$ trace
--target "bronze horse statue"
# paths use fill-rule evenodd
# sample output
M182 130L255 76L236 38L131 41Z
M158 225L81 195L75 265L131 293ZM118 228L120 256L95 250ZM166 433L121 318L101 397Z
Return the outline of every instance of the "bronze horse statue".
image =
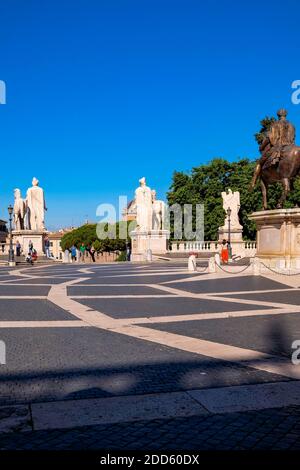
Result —
M267 168L261 170L260 181L263 199L263 209L267 210L267 193L269 184L277 182L281 182L283 187L283 191L276 207L281 209L291 189L294 180L296 176L300 175L300 146L290 146L292 147L285 150L281 159L276 166L270 166Z
M264 137L260 147L261 157L255 169L250 188L253 189L258 178L260 178L263 201L263 209L267 210L267 193L269 184L277 182L281 182L283 187L283 191L276 208L282 208L296 176L300 175L300 147L295 144L295 127L286 119L287 113L286 109L281 109L277 112L278 120L273 121L267 132L264 132Z

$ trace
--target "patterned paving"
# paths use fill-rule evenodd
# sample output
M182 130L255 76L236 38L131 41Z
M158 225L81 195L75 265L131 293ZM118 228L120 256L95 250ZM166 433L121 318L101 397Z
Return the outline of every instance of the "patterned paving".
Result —
M18 404L42 403L48 401L118 397L210 389L218 387L235 387L239 385L275 383L300 380L300 367L291 364L292 342L300 338L299 301L298 280L286 279L282 276L253 276L248 274L189 274L184 264L168 264L134 265L117 263L112 265L53 265L0 271L0 339L6 343L6 365L0 365L0 405L13 408ZM258 423L262 414L272 412L255 410L245 413L220 414L220 418L198 416L182 418L172 417L165 422L155 419L120 424L117 429L121 437L127 427L136 429L136 436L144 436L149 428L166 426L169 443L179 445L180 440L172 439L173 433L189 440L187 429L190 422L222 424L225 433L229 422L251 421ZM284 425L292 415L295 436L299 430L299 415L297 407L287 407L282 399L282 408L274 411L280 417L282 436L290 430ZM56 448L52 437L56 430L44 431L33 431L28 438L28 445L38 448ZM58 448L78 448L78 432L88 436L93 423L80 430L59 430L66 438ZM218 437L209 439L200 434L191 441L200 448L209 448L212 444L222 449L227 443ZM15 433L5 436L5 448L27 448L22 433ZM125 441L120 447L137 448L144 442L152 449L159 443L142 438ZM109 438L111 426L101 426L97 431L107 445L115 447L114 440ZM244 438L228 444L227 448L250 448L242 443ZM289 441L291 446L297 447L299 443L296 438ZM94 446L103 446L98 438L94 442ZM268 441L260 440L268 449Z

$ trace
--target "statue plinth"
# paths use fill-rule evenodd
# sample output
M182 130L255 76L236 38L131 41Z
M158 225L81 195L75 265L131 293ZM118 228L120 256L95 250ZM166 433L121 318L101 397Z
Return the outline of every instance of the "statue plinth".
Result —
M255 222L257 227L257 250L256 257L266 266L271 268L288 269L300 269L300 207L293 209L281 209L260 211L252 213L249 218Z
M229 232L228 227L224 226L221 226L218 231L219 243L223 243L223 240L229 241L229 237L230 239L232 253L233 257L235 255L244 257L244 244L242 235L243 229L243 227L241 226L232 227L230 230L230 238L229 236Z
M44 255L44 239L47 233L46 231L28 230L13 230L12 233L13 244L16 245L17 241L21 244L22 250L22 255L27 255L29 250L29 243L31 240L33 247L37 252L38 256Z
M242 242L243 240L242 236L243 228L242 226L238 226L230 228L230 238L231 242ZM223 226L218 229L219 241L221 242L225 239L226 241L229 240L229 233L228 226Z
M167 245L170 234L168 230L150 230L148 231L136 229L130 233L132 244L131 261L143 261L147 260L147 253L149 249L155 255L159 255L166 254L168 248Z

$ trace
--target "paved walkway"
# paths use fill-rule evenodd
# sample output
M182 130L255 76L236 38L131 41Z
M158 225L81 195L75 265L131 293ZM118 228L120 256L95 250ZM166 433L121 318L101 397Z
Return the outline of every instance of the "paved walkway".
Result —
M217 448L299 448L300 367L292 364L292 342L300 339L299 305L300 297L300 279L281 276L253 276L246 271L242 274L189 274L181 263L138 265L125 264L97 265L57 265L0 271L0 338L6 344L6 365L0 365L0 416L1 448L150 448L194 449Z

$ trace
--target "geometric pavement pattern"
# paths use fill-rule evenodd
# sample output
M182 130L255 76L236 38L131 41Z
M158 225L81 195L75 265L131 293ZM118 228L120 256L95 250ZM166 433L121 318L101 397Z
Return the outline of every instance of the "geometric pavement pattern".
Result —
M161 263L148 264L72 265L48 265L19 269L2 268L0 272L0 338L6 344L6 365L0 365L0 420L15 413L19 405L61 401L116 397L126 397L227 387L294 382L300 378L299 368L291 363L292 341L300 339L299 305L300 301L299 278L274 275L253 276L247 272L232 274L188 273L184 263ZM174 417L76 427L69 429L31 430L27 431L1 434L1 449L25 448L124 448L173 449L300 448L300 407L286 406L281 408L198 416Z

